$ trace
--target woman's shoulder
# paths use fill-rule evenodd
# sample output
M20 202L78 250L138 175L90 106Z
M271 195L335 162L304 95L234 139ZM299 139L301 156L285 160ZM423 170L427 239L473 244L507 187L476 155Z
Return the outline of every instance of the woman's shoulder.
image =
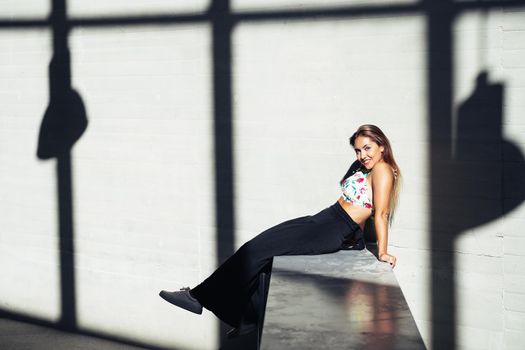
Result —
M394 171L390 165L388 163L384 162L380 162L376 164L375 164L371 172L373 178L378 179L376 178L390 179L394 179Z

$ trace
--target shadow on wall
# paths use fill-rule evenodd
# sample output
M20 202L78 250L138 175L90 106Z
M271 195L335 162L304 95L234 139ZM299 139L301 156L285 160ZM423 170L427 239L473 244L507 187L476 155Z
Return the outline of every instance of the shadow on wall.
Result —
M36 154L39 160L48 160L56 158L57 198L57 208L59 227L59 248L61 299L61 314L58 324L48 321L7 311L0 310L0 317L13 319L18 321L71 331L81 334L137 347L162 350L162 348L100 333L79 329L77 324L75 290L76 286L74 268L74 221L71 150L87 129L88 121L85 107L80 95L71 85L70 51L68 45L69 25L66 18L66 0L53 0L50 20L52 31L53 55L49 65L49 103L44 114L40 128Z
M470 206L460 207L462 230L478 226L498 218L520 205L525 198L525 188L523 182L525 175L525 161L521 150L511 142L504 139L502 130L504 90L504 85L488 82L488 72L481 72L477 78L475 88L471 96L461 104L458 110L457 129L457 145L454 158L457 163L456 167L464 177L459 185L463 188L463 193L470 198L479 197L479 201L469 201Z
M212 48L213 80L214 141L215 203L215 216L217 244L216 250L217 256L217 266L234 253L234 233L236 225L235 217L234 188L233 128L232 123L232 64L231 53L233 21L231 17L229 0L218 0L212 2L209 11L210 18L212 23ZM220 345L224 347L230 345L225 333L230 329L224 323L218 322L218 332Z
M39 133L37 157L42 160L57 159L57 208L59 227L60 280L61 292L61 317L57 324L44 320L7 311L0 309L0 317L7 318L70 331L134 346L155 349L163 348L91 331L86 331L78 327L75 294L74 221L71 150L87 129L88 121L85 107L80 95L71 85L71 63L68 39L72 23L67 17L67 0L51 0L52 6L49 22L52 30L53 56L49 65L49 104L44 114ZM230 18L229 0L212 1L208 12L201 16L184 16L169 18L139 18L127 24L134 25L173 22L198 22L206 20L213 24L213 62L214 146L216 219L218 243L217 248L218 264L233 253L233 234L235 226L233 200L233 170L231 88L231 31L234 21ZM231 347L231 343L225 339L226 326L220 322L219 327L221 342ZM96 23L103 26L117 25L110 20L101 20Z
M433 138L439 141L431 145L433 158L432 169L432 216L433 304L433 346L437 348L446 347L452 349L457 347L455 332L458 305L455 297L457 293L455 277L457 273L455 254L457 250L456 241L466 231L497 220L521 204L525 197L525 188L522 180L525 176L525 161L522 153L514 144L504 139L502 129L504 85L489 81L487 72L483 71L478 75L473 93L458 107L455 143L451 129L449 135L438 133L440 129L434 130ZM502 244L496 242L504 237L502 232L495 232L491 239L495 242L493 251L482 253L500 255ZM450 140L448 146L441 140Z
M477 226L501 216L515 208L523 201L525 194L522 182L512 181L515 174L515 179L523 179L525 167L524 157L519 149L513 144L503 138L502 122L503 100L503 84L491 84L488 80L488 72L483 72L478 75L474 92L458 109L457 135L457 148L454 159L458 162L474 165L478 167L471 169L467 168L463 172L467 178L465 193L470 196L478 196L484 200L472 208L468 208L469 212L464 214L462 223L465 229Z
M53 56L49 65L49 104L45 112L40 129L37 153L38 158L44 160L56 158L57 192L58 206L60 270L61 292L61 318L58 326L63 329L72 330L77 329L75 291L74 256L74 234L73 230L74 222L73 197L71 163L71 149L85 131L88 123L85 108L79 93L71 87L70 53L68 46L68 34L69 30L66 20L66 5L65 0L54 0L52 4L51 24L52 23Z

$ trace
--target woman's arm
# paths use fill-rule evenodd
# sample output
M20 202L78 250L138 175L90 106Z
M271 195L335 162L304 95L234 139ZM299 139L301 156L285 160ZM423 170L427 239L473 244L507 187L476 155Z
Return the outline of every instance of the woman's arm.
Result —
M372 173L373 199L374 208L375 212L374 217L374 224L377 237L378 249L378 256L379 260L390 263L394 268L396 260L395 257L387 253L388 239L388 221L390 198L393 188L394 176L390 166L386 163L379 163L374 166Z

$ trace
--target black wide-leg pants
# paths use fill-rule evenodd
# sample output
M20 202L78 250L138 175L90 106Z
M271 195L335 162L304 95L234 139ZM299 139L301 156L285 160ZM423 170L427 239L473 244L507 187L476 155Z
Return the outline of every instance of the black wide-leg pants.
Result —
M349 239L362 237L362 232L358 224L353 221L338 202L314 215L301 217L286 221L264 231L243 245L212 274L200 284L191 290L192 294L205 308L211 311L220 319L234 327L238 327L241 322L246 320L250 311L250 304L258 286L260 272L270 272L274 256L287 255L314 255L334 252L340 250L343 243Z

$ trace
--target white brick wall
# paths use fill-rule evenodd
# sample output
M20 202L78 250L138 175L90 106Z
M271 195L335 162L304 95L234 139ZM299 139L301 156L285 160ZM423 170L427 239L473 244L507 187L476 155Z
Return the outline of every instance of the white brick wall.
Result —
M158 290L196 284L215 268L217 243L214 216L213 134L211 26L206 23L178 25L111 26L74 29L69 37L73 87L82 95L90 125L72 152L78 326L90 330L163 346L199 349L217 349L216 321L209 312L201 318L167 306L157 295ZM426 20L423 15L386 16L331 20L241 22L232 33L232 85L235 181L236 247L274 223L296 216L311 214L335 202L339 194L337 183L354 157L346 139L362 123L376 123L389 135L405 178L400 207L390 237L391 249L400 259L395 271L426 344L430 344L432 324L430 309L430 242L428 105L426 79ZM0 27L0 218L0 273L8 283L0 283L0 308L53 321L60 317L60 282L58 253L55 161L38 161L36 155L38 131L48 100L48 64L51 57L51 32L46 29L17 30ZM502 218L461 233L454 243L456 262L457 343L461 349L518 349L525 339L525 279L521 263L524 243L525 205L521 206ZM525 10L491 10L485 22L477 12L459 16L454 25L454 110L472 93L478 71L487 67L490 81L505 84L503 136L525 152L524 93ZM133 14L197 13L209 5L204 2L117 2L69 2L69 10L72 17ZM235 10L323 7L315 2L231 2ZM47 1L32 7L10 1L7 13L14 18L45 17L50 10ZM453 220L438 233L450 237ZM383 1L354 1L350 5L379 4ZM335 1L323 5L341 6L347 3Z

